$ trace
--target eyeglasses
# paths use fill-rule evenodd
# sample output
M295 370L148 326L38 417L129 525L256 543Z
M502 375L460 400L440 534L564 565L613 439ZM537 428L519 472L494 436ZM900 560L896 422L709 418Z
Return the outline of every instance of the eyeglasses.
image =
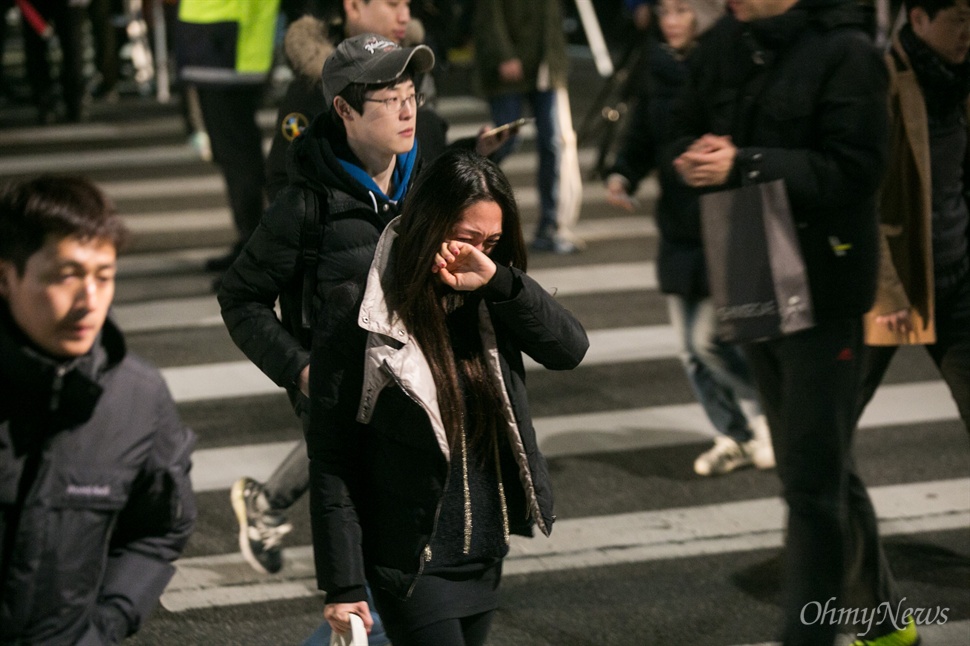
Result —
M416 94L412 93L403 99L397 96L381 99L364 98L364 102L373 102L383 104L386 111L391 114L399 114L405 105L407 105L415 109L424 105L425 101L425 96L422 92Z

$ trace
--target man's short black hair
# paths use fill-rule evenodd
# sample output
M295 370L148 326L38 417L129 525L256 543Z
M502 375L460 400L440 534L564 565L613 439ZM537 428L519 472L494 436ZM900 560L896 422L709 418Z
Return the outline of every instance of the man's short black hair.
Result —
M112 244L118 252L127 240L127 231L113 204L96 185L84 177L43 175L38 177L9 184L0 189L0 260L11 261L22 276L28 259L41 248L51 236L60 239L71 237L87 240L101 240Z
M958 0L904 0L904 4L907 18L914 8L920 7L924 9L931 21L941 11L957 5Z
M367 93L395 87L397 85L408 80L413 80L413 75L409 68L400 76L390 82L378 84L371 84L353 83L349 85L337 95L345 100L350 107L360 114L364 111L365 98ZM332 118L337 123L342 123L342 120L335 110L331 109Z

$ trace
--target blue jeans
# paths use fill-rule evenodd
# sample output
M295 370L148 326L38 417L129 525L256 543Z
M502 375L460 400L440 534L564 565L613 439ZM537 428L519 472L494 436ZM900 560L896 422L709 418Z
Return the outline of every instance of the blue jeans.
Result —
M680 357L691 385L700 404L717 431L739 442L750 441L753 436L745 413L741 406L742 401L751 415L759 415L761 410L746 360L738 346L720 342L716 336L716 321L713 303L709 298L694 299L668 294L667 302L671 322L681 342Z
M368 646L385 646L391 643L384 630L382 622L376 610L369 586L367 587L367 600L374 623L368 637ZM324 621L303 644L303 646L329 646L332 633L332 629L327 621Z
M489 100L492 119L495 124L500 125L522 117L523 100L529 100L536 121L537 144L539 155L538 182L540 205L540 218L537 235L541 237L550 237L558 229L558 198L560 166L562 154L562 139L556 111L556 93L553 89L545 91L533 91L523 94L512 93L495 96ZM517 138L513 137L502 146L492 158L498 163L512 151Z

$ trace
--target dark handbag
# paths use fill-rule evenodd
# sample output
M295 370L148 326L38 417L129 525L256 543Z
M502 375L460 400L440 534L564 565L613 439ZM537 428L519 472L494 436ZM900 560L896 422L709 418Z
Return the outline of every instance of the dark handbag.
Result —
M793 333L814 326L814 320L808 278L798 241L783 179L702 195L700 200L703 243L711 296L716 312L718 336L724 341L734 343L758 341Z

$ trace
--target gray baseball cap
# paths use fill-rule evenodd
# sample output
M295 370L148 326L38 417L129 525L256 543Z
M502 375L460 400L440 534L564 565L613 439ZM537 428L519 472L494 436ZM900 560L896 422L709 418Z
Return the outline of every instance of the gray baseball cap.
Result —
M415 73L423 73L432 69L435 61L432 50L426 46L402 47L390 39L371 33L366 33L343 40L328 57L323 66L322 74L323 96L328 109L332 107L334 98L348 86L353 83L377 84L390 82L402 75L410 64Z

